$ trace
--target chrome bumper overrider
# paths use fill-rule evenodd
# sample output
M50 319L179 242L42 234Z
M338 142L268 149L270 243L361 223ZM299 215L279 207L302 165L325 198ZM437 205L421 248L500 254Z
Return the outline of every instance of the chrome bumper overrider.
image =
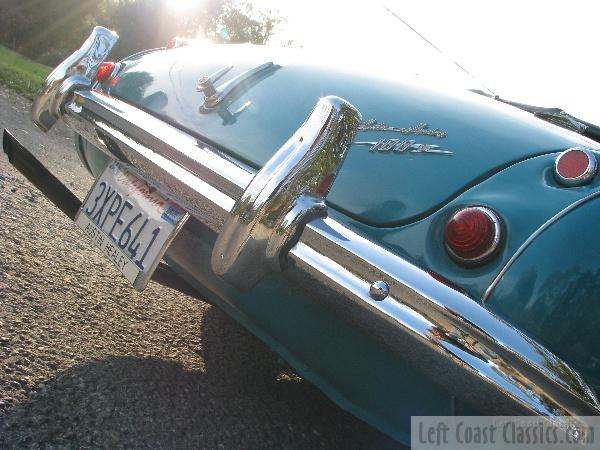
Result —
M322 99L304 124L258 173L174 127L130 105L99 92L87 89L72 92L60 108L64 121L78 133L111 156L127 162L188 209L193 216L220 235L211 254L198 254L179 246L177 257L187 265L214 271L236 287L248 288L268 270L281 271L283 276L309 290L317 301L327 305L355 326L442 385L451 393L489 414L537 414L550 416L573 415L587 416L600 414L598 401L579 375L551 353L468 297L434 279L426 272L327 217L323 200L353 138L360 116L350 104L333 96ZM370 285L380 279L390 286L389 296L375 301L369 294ZM239 280L245 273L252 274L251 280ZM258 267L249 269L253 261Z

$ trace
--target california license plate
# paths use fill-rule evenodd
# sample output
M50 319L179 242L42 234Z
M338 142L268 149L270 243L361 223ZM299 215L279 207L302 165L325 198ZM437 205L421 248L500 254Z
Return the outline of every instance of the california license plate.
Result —
M75 220L76 224L83 230L86 235L134 286L138 290L144 289L170 243L187 219L188 213L161 193L117 162L111 162L98 179L88 194Z

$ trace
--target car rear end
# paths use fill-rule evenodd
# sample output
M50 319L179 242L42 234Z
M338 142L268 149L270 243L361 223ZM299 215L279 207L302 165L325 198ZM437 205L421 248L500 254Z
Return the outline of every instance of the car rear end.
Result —
M118 36L98 26L83 46L51 73L33 108L33 121L46 132L60 117L79 135L79 150L97 181L81 206L59 185L54 194L39 178L44 171L10 135L5 134L4 147L14 161L27 160L20 168L59 206L70 205L71 216L87 236L139 290L162 269L223 308L288 360L300 373L344 407L398 439L407 441L410 415L442 415L477 411L495 415L534 414L553 417L597 415L600 406L586 381L562 359L529 336L528 323L517 323L502 310L497 316L485 291L518 249L553 210L561 210L598 188L596 179L578 191L565 189L553 176L555 157L576 139L493 107L474 127L455 119L445 130L417 125L399 134L416 133L426 147L395 142L384 152L368 133L388 134L389 128L365 119L378 111L370 102L358 107L339 97L343 92L322 92L325 97L297 96L299 104L282 109L271 105L283 95L268 89L254 89L251 100L237 94L249 90L259 80L278 80L275 66L242 67L230 76L243 81L235 90L193 91L199 105L185 113L191 103L183 90L159 87L166 71L153 73L143 68L147 61L140 54L111 67L103 64ZM445 158L417 162L394 183L388 176L401 168L384 157ZM467 156L484 141L493 149L485 160L450 158L462 150ZM456 100L468 106L465 117L487 109L476 100ZM518 199L530 194L539 201L535 208ZM189 83L185 66L173 83ZM503 145L515 152L496 156L493 150ZM521 152L523 138L533 147L526 155ZM348 151L364 142L370 151ZM446 100L447 117L458 107ZM483 235L468 236L472 228L485 230ZM517 180L524 181L516 191L509 188ZM404 178L410 189L398 192ZM527 293L514 292L512 303ZM511 136L520 130L528 133L526 137ZM214 105L209 98L224 94ZM218 74L222 63L212 63Z

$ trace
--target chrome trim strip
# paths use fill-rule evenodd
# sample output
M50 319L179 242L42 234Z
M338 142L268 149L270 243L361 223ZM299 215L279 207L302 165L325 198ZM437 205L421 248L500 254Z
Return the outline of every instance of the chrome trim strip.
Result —
M566 207L549 219L530 235L525 241L515 252L498 273L484 293L482 299L482 303L485 304L503 277L513 264L520 257L536 238L540 236L543 232L560 219L581 205L599 196L600 196L600 191L596 191L591 193Z
M547 108L544 110L539 109L533 112L534 115L540 118L563 128L571 130L580 134L584 134L589 130L590 126L584 122L569 114L564 111L557 108ZM512 103L504 101L510 105Z
M281 273L314 294L315 301L325 304L370 337L395 352L397 356L445 386L451 393L491 414L595 415L600 413L600 407L593 393L573 370L541 346L498 318L475 301L432 278L429 274L383 248L371 242L330 218L313 220L306 225L298 243L288 253L289 267ZM197 218L218 233L222 230L231 209L252 178L252 173L167 124L158 125L159 120L122 102L98 93L82 91L75 93L74 100L66 109L65 119L72 128L113 156L119 152L147 177L184 205ZM195 251L184 252L189 246L175 242L173 247L186 253L176 257L193 273L212 272L208 255L200 255ZM375 281L383 281L390 286L390 295L378 302L369 296L370 286ZM195 159L192 150L214 162L208 167L198 155Z

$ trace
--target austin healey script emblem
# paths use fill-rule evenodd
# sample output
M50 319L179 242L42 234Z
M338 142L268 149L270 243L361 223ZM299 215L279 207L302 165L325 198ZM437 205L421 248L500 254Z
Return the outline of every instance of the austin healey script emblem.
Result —
M391 126L385 123L381 123L374 119L370 119L361 123L358 128L359 131L384 131L397 132L406 135L417 135L432 136L438 138L444 138L448 135L446 132L439 129L430 129L428 125L424 123L419 123L418 125L410 127L399 127Z
M422 153L442 155L453 155L452 151L443 149L438 145L418 143L412 139L385 139L373 142L355 142L354 145L368 146L370 152L387 153ZM360 124L357 130L362 131L396 132L405 135L412 135L429 136L441 139L446 137L447 133L439 129L431 129L426 123L419 123L418 125L409 127L396 127L371 119Z

